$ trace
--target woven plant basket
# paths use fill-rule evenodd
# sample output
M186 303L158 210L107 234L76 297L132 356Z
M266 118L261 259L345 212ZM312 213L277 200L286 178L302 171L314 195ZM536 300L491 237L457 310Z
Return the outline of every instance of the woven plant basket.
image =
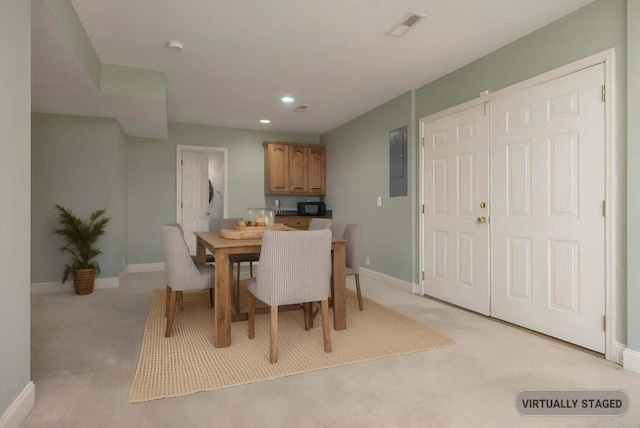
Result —
M73 278L74 286L76 294L81 295L87 295L93 292L95 276L95 269L79 269L73 271Z

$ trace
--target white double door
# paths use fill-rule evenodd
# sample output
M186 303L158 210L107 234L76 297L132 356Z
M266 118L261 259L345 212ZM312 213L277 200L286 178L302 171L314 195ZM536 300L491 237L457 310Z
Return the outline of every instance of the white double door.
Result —
M425 293L463 307L559 338L604 353L605 226L603 208L605 188L604 104L601 97L605 66L598 65L492 101L491 105L476 107L422 125L425 142ZM485 173L490 161L491 174Z

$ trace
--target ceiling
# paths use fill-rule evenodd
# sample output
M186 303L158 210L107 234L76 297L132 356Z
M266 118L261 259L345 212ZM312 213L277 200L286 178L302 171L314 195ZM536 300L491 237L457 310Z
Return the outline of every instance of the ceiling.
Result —
M164 72L167 76L167 113L169 121L284 132L323 134L409 90L415 89L483 56L589 3L594 0L236 0L230 1L176 0L71 0L101 62ZM113 101L98 90L43 5L34 0L32 11L32 103L34 111L115 117ZM384 35L411 11L428 16L399 39ZM184 42L184 51L166 48L169 39ZM142 106L130 106L130 121L137 121ZM285 105L279 99L285 95L294 96L295 103ZM292 112L300 104L310 105L304 114ZM259 124L261 118L271 119L271 125ZM148 120L149 128L158 125Z

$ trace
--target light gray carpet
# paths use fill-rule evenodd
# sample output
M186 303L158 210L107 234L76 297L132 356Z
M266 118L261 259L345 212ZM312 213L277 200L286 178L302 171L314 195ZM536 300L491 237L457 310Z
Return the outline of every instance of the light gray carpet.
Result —
M128 403L129 390L136 368L152 290L164 286L163 273L130 274L125 286L118 289L100 290L84 297L66 293L32 296L32 375L36 391L36 406L25 422L24 427L238 427L501 427L555 427L640 426L640 377L602 359L474 314L401 291L367 278L362 279L363 292L367 296L426 325L455 340L456 346L387 358L176 398L133 404ZM525 418L517 415L512 404L519 389L544 387L595 388L624 388L631 397L631 409L624 418Z

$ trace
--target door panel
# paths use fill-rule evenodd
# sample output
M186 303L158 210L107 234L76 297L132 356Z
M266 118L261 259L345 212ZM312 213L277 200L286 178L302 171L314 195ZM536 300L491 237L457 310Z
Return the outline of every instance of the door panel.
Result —
M605 175L604 104L601 99L601 90L604 80L604 65L597 65L493 101L492 106L492 273L491 311L493 316L604 353L604 335L602 319L604 314L605 248L605 221L601 207L605 197Z
M205 153L182 151L182 170L181 174L182 186L181 192L182 196L182 209L181 218L185 239L192 255L196 253L196 241L193 231L203 231L209 229L209 192L208 155Z
M422 125L425 144L425 196L425 226L424 230L425 266L425 293L429 295L484 314L489 315L489 221L479 222L478 218L488 218L488 164L489 120L482 105Z

